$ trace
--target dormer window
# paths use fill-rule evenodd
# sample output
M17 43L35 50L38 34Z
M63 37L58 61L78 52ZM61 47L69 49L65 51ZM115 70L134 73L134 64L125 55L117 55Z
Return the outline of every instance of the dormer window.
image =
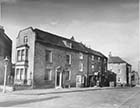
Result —
M24 43L27 43L28 41L28 37L26 36L24 36Z
M69 48L72 48L72 43L65 40L63 40L64 45Z

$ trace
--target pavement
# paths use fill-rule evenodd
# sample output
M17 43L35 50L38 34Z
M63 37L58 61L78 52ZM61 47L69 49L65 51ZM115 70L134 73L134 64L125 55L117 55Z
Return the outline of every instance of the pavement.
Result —
M14 91L5 93L6 94L21 95L38 95L53 94L65 93L76 92L81 92L85 91L100 90L108 89L112 89L115 87L89 87L87 88L61 88L57 89L53 88L51 89L37 89L23 90ZM0 90L0 94L2 94L2 90Z
M139 102L140 98L140 88L138 87L117 87L113 88L109 87L93 87L89 88L79 88L59 89L41 89L23 90L11 92L8 92L4 94L2 93L0 93L0 107L17 107L17 108L21 107L36 108L40 107L41 108L66 108L66 107L69 108L139 108L140 104ZM137 107L132 107L135 105Z

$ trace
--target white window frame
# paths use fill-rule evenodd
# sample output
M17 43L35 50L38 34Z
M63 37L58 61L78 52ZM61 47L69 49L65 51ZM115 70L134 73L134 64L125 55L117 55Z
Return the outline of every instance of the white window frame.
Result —
M71 71L69 70L65 71L70 73L69 74L67 81L70 81L71 79Z
M101 57L98 57L98 62L102 61L101 60Z
M49 79L46 79L44 78L45 81L51 81L52 79L52 69L45 69L45 76L46 78L46 70L49 70L48 72L50 73L48 74L47 72L47 75L49 75L48 78Z
M83 60L84 58L83 52L82 54L80 51L79 55L79 59Z
M46 62L52 63L52 51L51 50L45 50L45 54L47 51L49 52L49 58L50 56L49 61ZM46 57L46 55L44 56ZM46 58L44 59L46 60Z
M96 60L95 59L95 56L93 54L91 57L92 61Z
M66 57L68 55L69 57L69 63L67 64L71 65L71 54L67 54L66 53ZM66 59L67 59L68 58L66 58ZM66 62L67 62L67 61L66 60Z
M27 43L28 41L28 36L24 36L24 43Z
M82 72L83 72L84 68L84 66L83 62L80 62L79 65L79 71Z
M95 69L95 65L93 63L91 66L92 71L96 70Z

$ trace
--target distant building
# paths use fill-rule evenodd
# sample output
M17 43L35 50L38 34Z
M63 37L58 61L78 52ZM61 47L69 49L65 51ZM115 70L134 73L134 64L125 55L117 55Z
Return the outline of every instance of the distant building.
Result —
M113 72L116 73L116 83L119 84L130 84L131 79L130 75L131 71L131 65L129 64L125 61L119 57L117 56L112 56L110 53L108 60L108 69Z
M99 52L90 49L81 43L75 41L74 36L70 39L69 39L52 34L38 29L34 29L30 27L30 28L25 29L20 31L18 36L17 39L16 54L15 75L14 81L15 85L30 85L34 87L58 88L80 87L90 86L91 81L91 76L98 75L103 73L104 73L107 67L107 59L104 55ZM98 77L96 81L100 79L101 84L102 82L102 76L100 75L100 78Z
M130 77L131 75L131 80L130 84L133 86L140 84L139 83L139 76L138 72L134 71L132 71Z
M11 71L11 59L12 45L12 41L5 33L3 27L0 26L0 84L3 84L4 80L4 60L6 56L9 58L8 69L8 71L7 74L8 72L7 76L10 75Z

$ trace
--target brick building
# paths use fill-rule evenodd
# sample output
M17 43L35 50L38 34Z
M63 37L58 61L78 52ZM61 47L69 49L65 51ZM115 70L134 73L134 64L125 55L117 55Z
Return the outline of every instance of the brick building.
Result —
M90 76L94 75L95 71L98 75L98 73L103 73L107 67L107 59L104 55L99 52L90 49L81 43L75 41L73 37L71 39L67 39L63 37L58 36L38 29L34 29L30 27L19 32L19 34L17 38L17 48L16 46L17 53L16 58L17 60L15 66L15 82L13 82L17 85L31 85L34 87L40 87L38 86L49 88L61 88L61 87L65 88L74 87L89 86L90 80ZM91 61L96 61L92 63L91 62ZM95 63L98 62L97 64Z
M126 84L126 85L130 84L131 79L130 75L131 71L131 65L129 64L125 61L119 57L117 56L112 56L110 53L108 61L108 69L115 73L116 73L116 83L119 84Z
M7 74L8 72L7 76L10 75L11 71L11 56L12 46L12 42L10 38L5 34L3 27L0 27L0 84L3 84L4 80L4 60L6 56L9 58L8 69L8 71Z

